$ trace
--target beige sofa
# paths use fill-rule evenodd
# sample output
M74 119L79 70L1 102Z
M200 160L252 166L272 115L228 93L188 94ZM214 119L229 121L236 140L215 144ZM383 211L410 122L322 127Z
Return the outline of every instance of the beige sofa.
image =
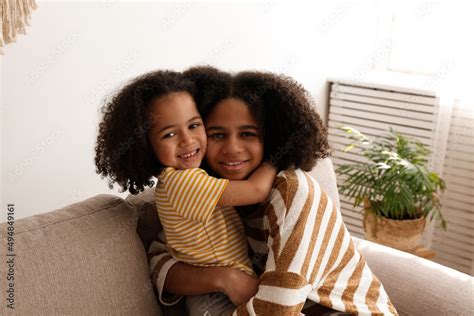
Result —
M146 250L160 228L153 200L153 189L149 189L137 196L129 196L126 200L112 195L99 195L56 211L14 221L14 268L5 263L12 258L7 252L8 232L8 223L0 223L1 285L1 302L0 315L157 315L161 314L154 290L150 281ZM371 268L381 280L393 303L401 315L474 315L473 302L473 278L467 275L416 256L366 241L354 238L359 249L365 256ZM9 302L13 303L14 310L7 307ZM13 289L13 295L6 292ZM14 282L13 287L7 285Z

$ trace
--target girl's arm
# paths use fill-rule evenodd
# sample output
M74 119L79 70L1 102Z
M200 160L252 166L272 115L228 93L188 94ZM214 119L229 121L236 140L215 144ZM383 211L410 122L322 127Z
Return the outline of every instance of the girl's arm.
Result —
M248 300L256 293L258 285L258 279L249 275L246 273L233 268L223 267L199 267L180 262L178 262L170 268L166 277L163 290L169 293L173 293L179 295L200 295L220 291L225 293L233 303L237 306Z
M258 279L236 269L225 267L199 267L176 261L169 253L165 244L158 240L154 240L150 246L148 253L152 282L158 293L158 297L160 302L165 305L175 305L184 295L200 295L220 291L224 292L235 305L239 305L244 302L248 301L256 292L258 284Z
M256 204L265 201L270 193L277 171L275 167L268 163L264 163L258 168L257 168L247 180L230 180L217 203L218 206L239 206Z

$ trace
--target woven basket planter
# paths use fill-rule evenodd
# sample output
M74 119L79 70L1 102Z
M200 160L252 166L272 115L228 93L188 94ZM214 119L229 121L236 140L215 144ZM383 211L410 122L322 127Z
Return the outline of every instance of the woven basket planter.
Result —
M425 218L421 218L412 220L394 220L374 215L372 212L366 210L364 213L364 219L363 223L365 234L367 240L375 242L401 250L409 252L417 248L419 242L422 236L426 223Z

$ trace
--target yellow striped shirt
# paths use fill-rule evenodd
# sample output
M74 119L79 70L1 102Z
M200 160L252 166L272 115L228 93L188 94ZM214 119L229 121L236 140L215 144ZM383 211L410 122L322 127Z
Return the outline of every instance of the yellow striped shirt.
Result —
M209 176L203 169L196 168L183 170L177 170L168 166L159 176L156 191L156 199L158 214L166 236L168 246L171 254L176 260L199 266L223 266L236 268L254 275L247 252L247 243L242 222L236 211L233 207L215 207L229 181L225 179L220 179Z

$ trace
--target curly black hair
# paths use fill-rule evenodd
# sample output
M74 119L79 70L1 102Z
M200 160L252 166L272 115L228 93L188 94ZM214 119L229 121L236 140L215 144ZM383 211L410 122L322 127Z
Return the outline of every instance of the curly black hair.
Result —
M251 71L245 71L232 75L209 66L197 66L185 71L184 75L190 78L195 83L197 90L195 98L199 110L204 120L219 102L225 99L232 98L239 99L248 105L252 114L257 121L264 141L264 160L274 164L278 170L284 170L292 167L310 171L315 165L318 159L331 155L327 137L327 131L320 117L316 112L314 103L308 92L292 78L267 72Z
M103 117L99 125L97 140L95 148L95 158L96 172L101 175L101 178L108 177L109 188L113 189L113 183L118 183L122 188L122 192L128 191L132 194L137 194L144 190L145 186L154 186L152 176L157 175L164 167L155 156L148 135L152 124L150 112L150 106L154 100L174 92L188 92L192 97L197 91L193 81L186 77L182 73L171 71L154 71L140 76L132 80L116 93L110 101L106 101L101 110Z

